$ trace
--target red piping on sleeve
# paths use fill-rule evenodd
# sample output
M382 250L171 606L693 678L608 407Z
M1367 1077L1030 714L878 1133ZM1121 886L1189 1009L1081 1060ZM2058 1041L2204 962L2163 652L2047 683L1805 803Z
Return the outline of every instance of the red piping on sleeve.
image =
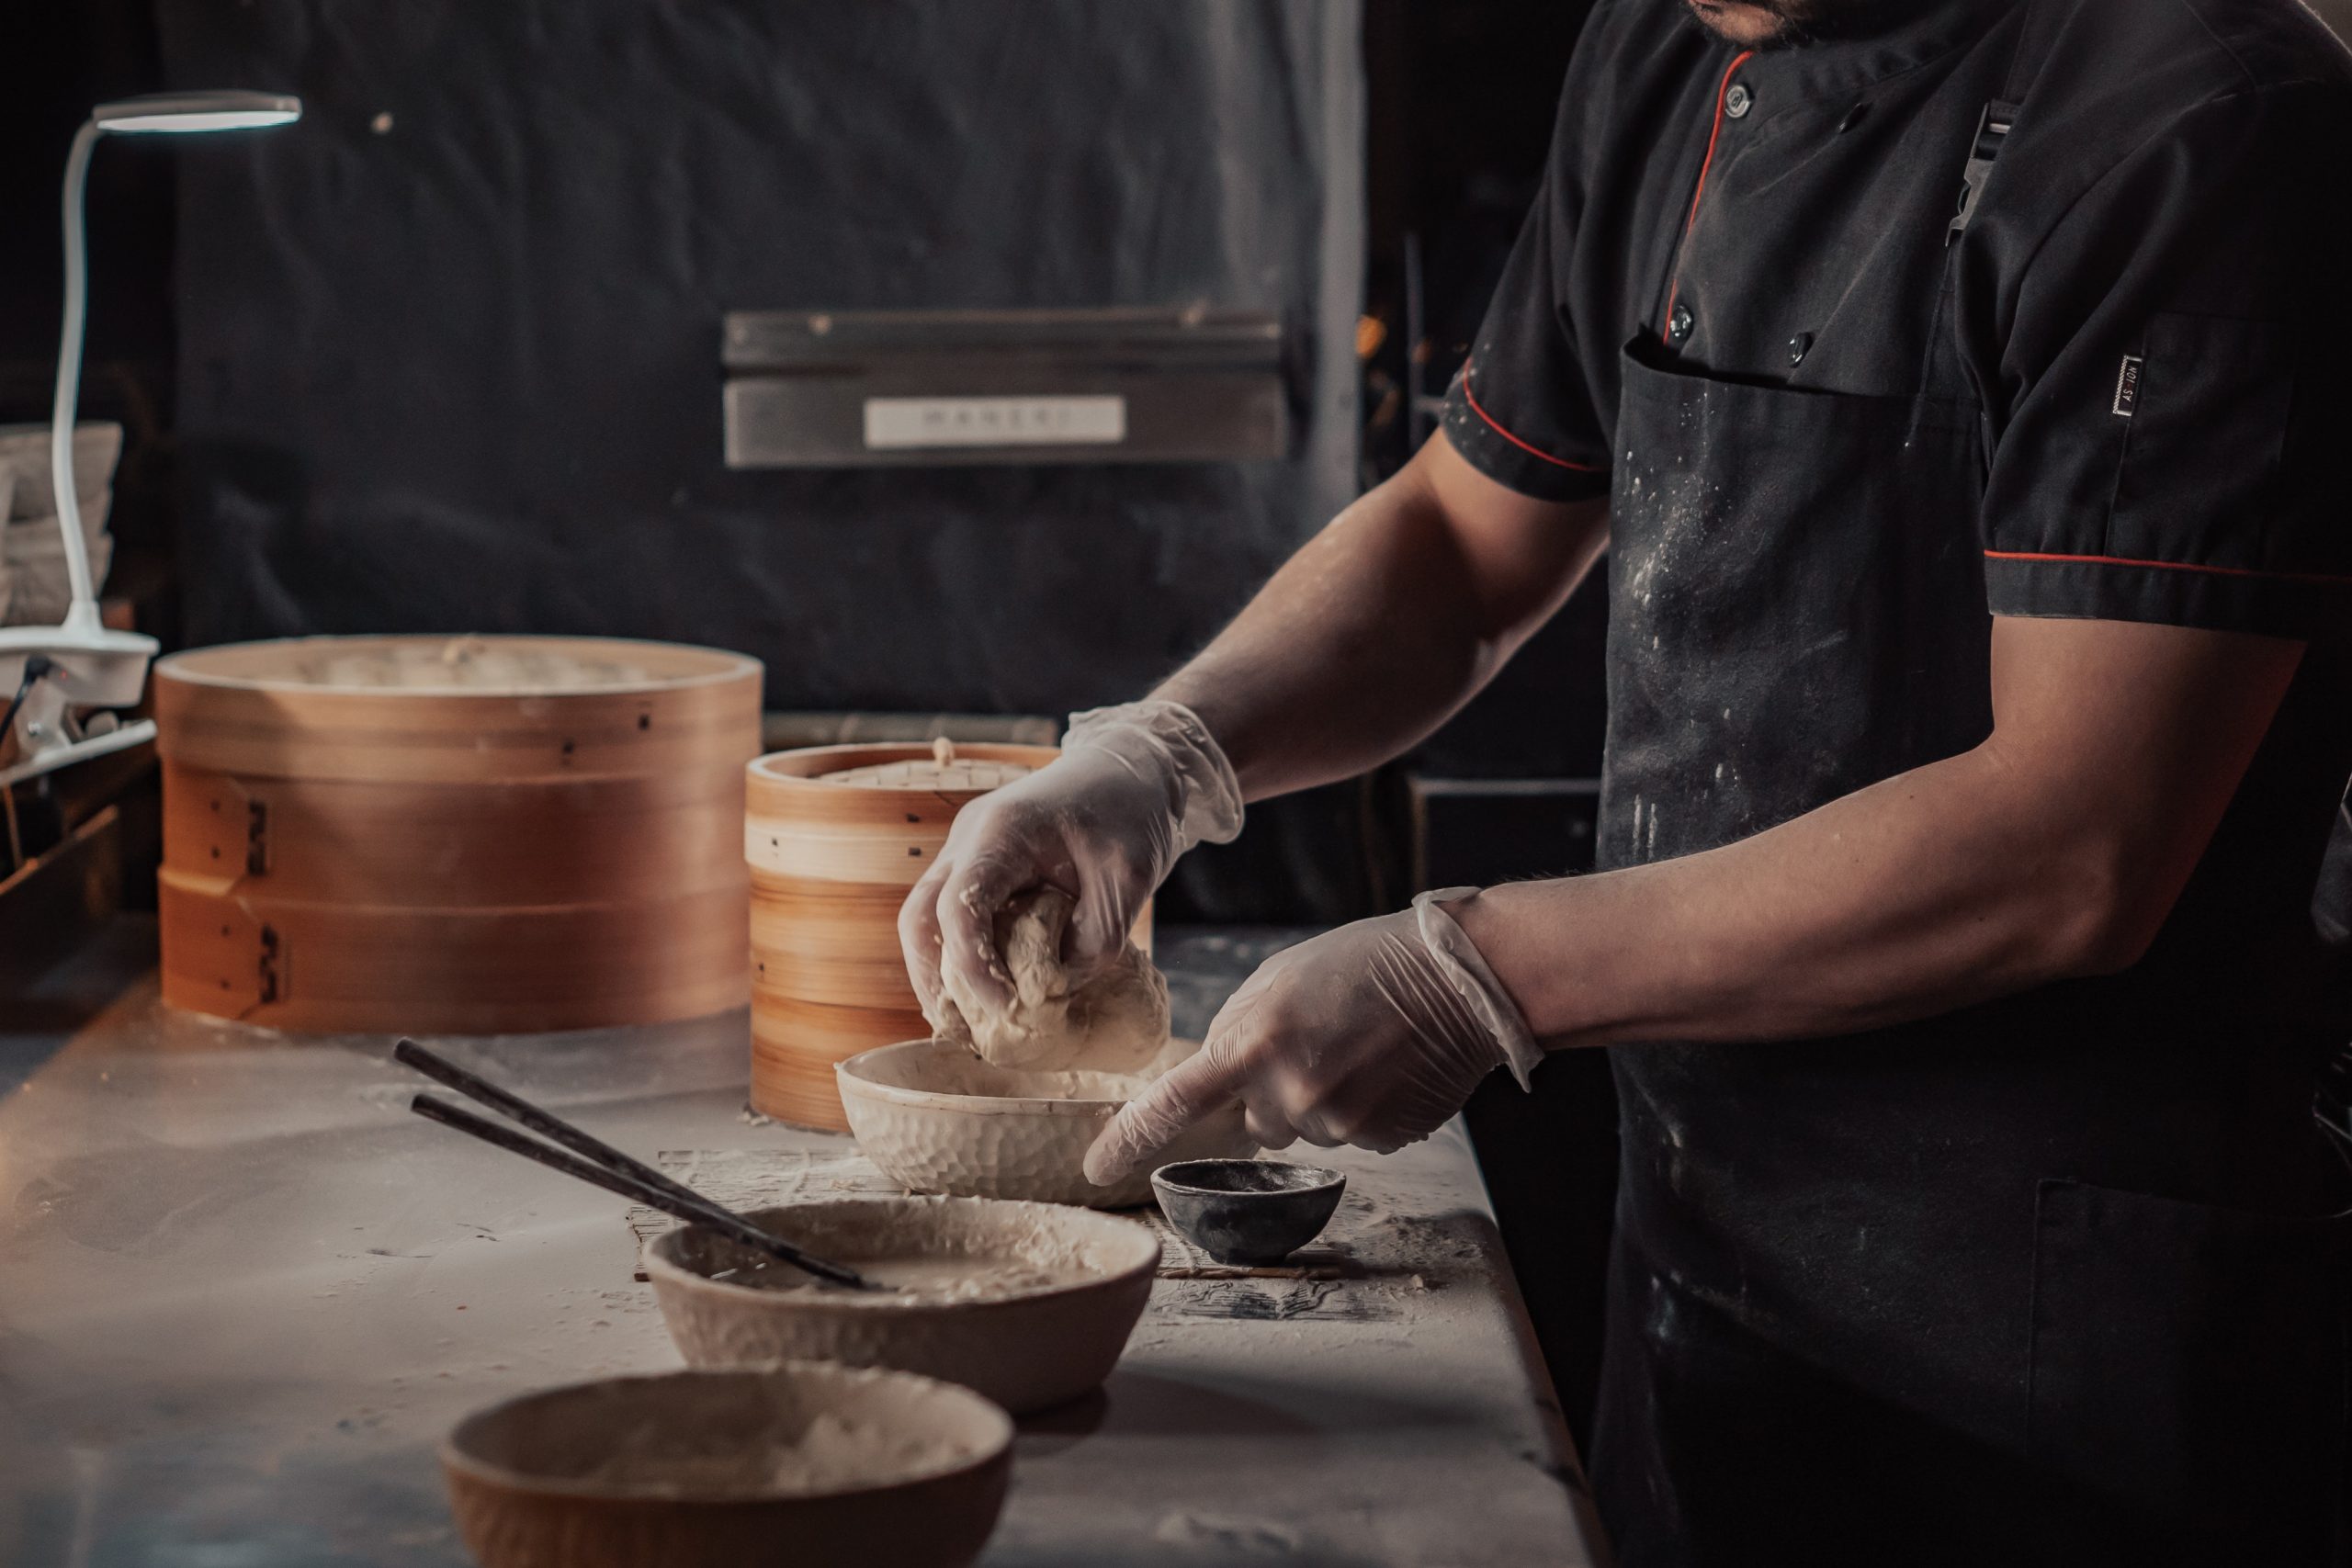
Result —
M1735 74L1757 52L1752 50L1742 53L1730 62L1720 84L1713 129L1682 239L1686 243L1697 220L1719 142L1724 118L1728 91ZM1671 344L1671 322L1679 298L1681 246L1678 246L1675 275L1670 288L1666 312L1668 324L1662 335Z
M1553 456L1542 450L1518 436L1503 426L1478 403L1472 389L1470 367L1465 366L1462 380L1464 400L1473 412L1493 431L1513 446L1546 463L1581 473L1597 474L1607 472L1606 468L1578 463Z
M2273 572L2206 565L2099 556L1993 551L1984 551L1986 559L2035 563L2082 564L2160 570L2222 577L2326 584L2352 584L2352 576Z

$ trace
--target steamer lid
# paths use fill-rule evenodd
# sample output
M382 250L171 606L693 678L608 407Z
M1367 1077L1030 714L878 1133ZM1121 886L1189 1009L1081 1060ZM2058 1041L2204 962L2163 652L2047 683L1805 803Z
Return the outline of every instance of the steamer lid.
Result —
M853 768L818 775L823 781L854 787L961 791L980 791L997 788L1035 772L1025 764L981 761L957 761L944 765L929 761L911 761Z
M952 741L940 737L933 741L933 757L854 767L817 775L820 780L854 787L973 792L999 788L1035 771L1027 763L956 758Z

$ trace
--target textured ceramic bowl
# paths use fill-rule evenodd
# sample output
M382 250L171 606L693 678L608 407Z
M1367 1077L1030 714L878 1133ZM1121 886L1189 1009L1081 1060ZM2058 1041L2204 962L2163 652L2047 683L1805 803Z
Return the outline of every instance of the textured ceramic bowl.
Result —
M978 1557L995 1526L1008 1487L1012 1427L1004 1413L967 1390L905 1374L796 1364L772 1369L615 1379L544 1391L484 1409L462 1420L442 1445L441 1460L461 1535L484 1568L736 1568L819 1562L859 1563L860 1568L962 1568ZM832 1456L821 1475L785 1475L812 1423L828 1416L858 1428L859 1453Z
M962 1300L757 1287L710 1277L743 1266L781 1267L699 1225L671 1232L647 1248L646 1268L673 1340L691 1366L726 1366L808 1359L910 1371L964 1384L1020 1416L1090 1393L1109 1376L1148 1301L1161 1250L1156 1235L1137 1222L1065 1206L966 1198L845 1199L763 1210L746 1218L819 1254L853 1266L883 1258L956 1258L1041 1264L1073 1278L1071 1281Z
M1180 1232L1220 1263L1245 1266L1277 1265L1318 1235L1331 1219L1345 1190L1345 1176L1329 1168L1257 1159L1204 1159L1161 1166L1150 1178L1163 1213Z
M912 1190L1114 1208L1139 1205L1151 1197L1148 1171L1108 1187L1097 1187L1083 1175L1083 1155L1104 1125L1151 1080L1200 1049L1196 1042L1174 1041L1141 1075L1022 1071L995 1067L958 1045L928 1039L887 1046L845 1060L835 1067L842 1100L859 1146L882 1172ZM1256 1153L1238 1101L1198 1123L1165 1153L1170 1159L1235 1157Z

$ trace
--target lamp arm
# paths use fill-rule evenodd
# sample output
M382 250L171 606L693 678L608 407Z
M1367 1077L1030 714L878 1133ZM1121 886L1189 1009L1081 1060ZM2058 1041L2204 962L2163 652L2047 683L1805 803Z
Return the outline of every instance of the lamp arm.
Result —
M87 276L83 197L91 154L102 130L95 119L82 125L72 144L63 182L64 312L51 434L51 479L58 523L62 530L72 599L63 626L69 629L97 630L101 625L79 509L73 451L86 310Z

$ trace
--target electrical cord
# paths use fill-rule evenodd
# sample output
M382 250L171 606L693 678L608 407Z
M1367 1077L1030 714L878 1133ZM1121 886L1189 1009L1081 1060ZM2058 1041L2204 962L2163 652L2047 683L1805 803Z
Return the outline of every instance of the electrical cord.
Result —
M37 653L28 656L18 687L0 719L0 741L5 741L18 713L34 685L55 667L50 656ZM24 861L13 786L0 788L0 807L4 807L11 874L23 864Z
M0 738L6 735L34 685L55 668L53 660L45 654L34 653L26 660L19 685L4 713L0 713Z

